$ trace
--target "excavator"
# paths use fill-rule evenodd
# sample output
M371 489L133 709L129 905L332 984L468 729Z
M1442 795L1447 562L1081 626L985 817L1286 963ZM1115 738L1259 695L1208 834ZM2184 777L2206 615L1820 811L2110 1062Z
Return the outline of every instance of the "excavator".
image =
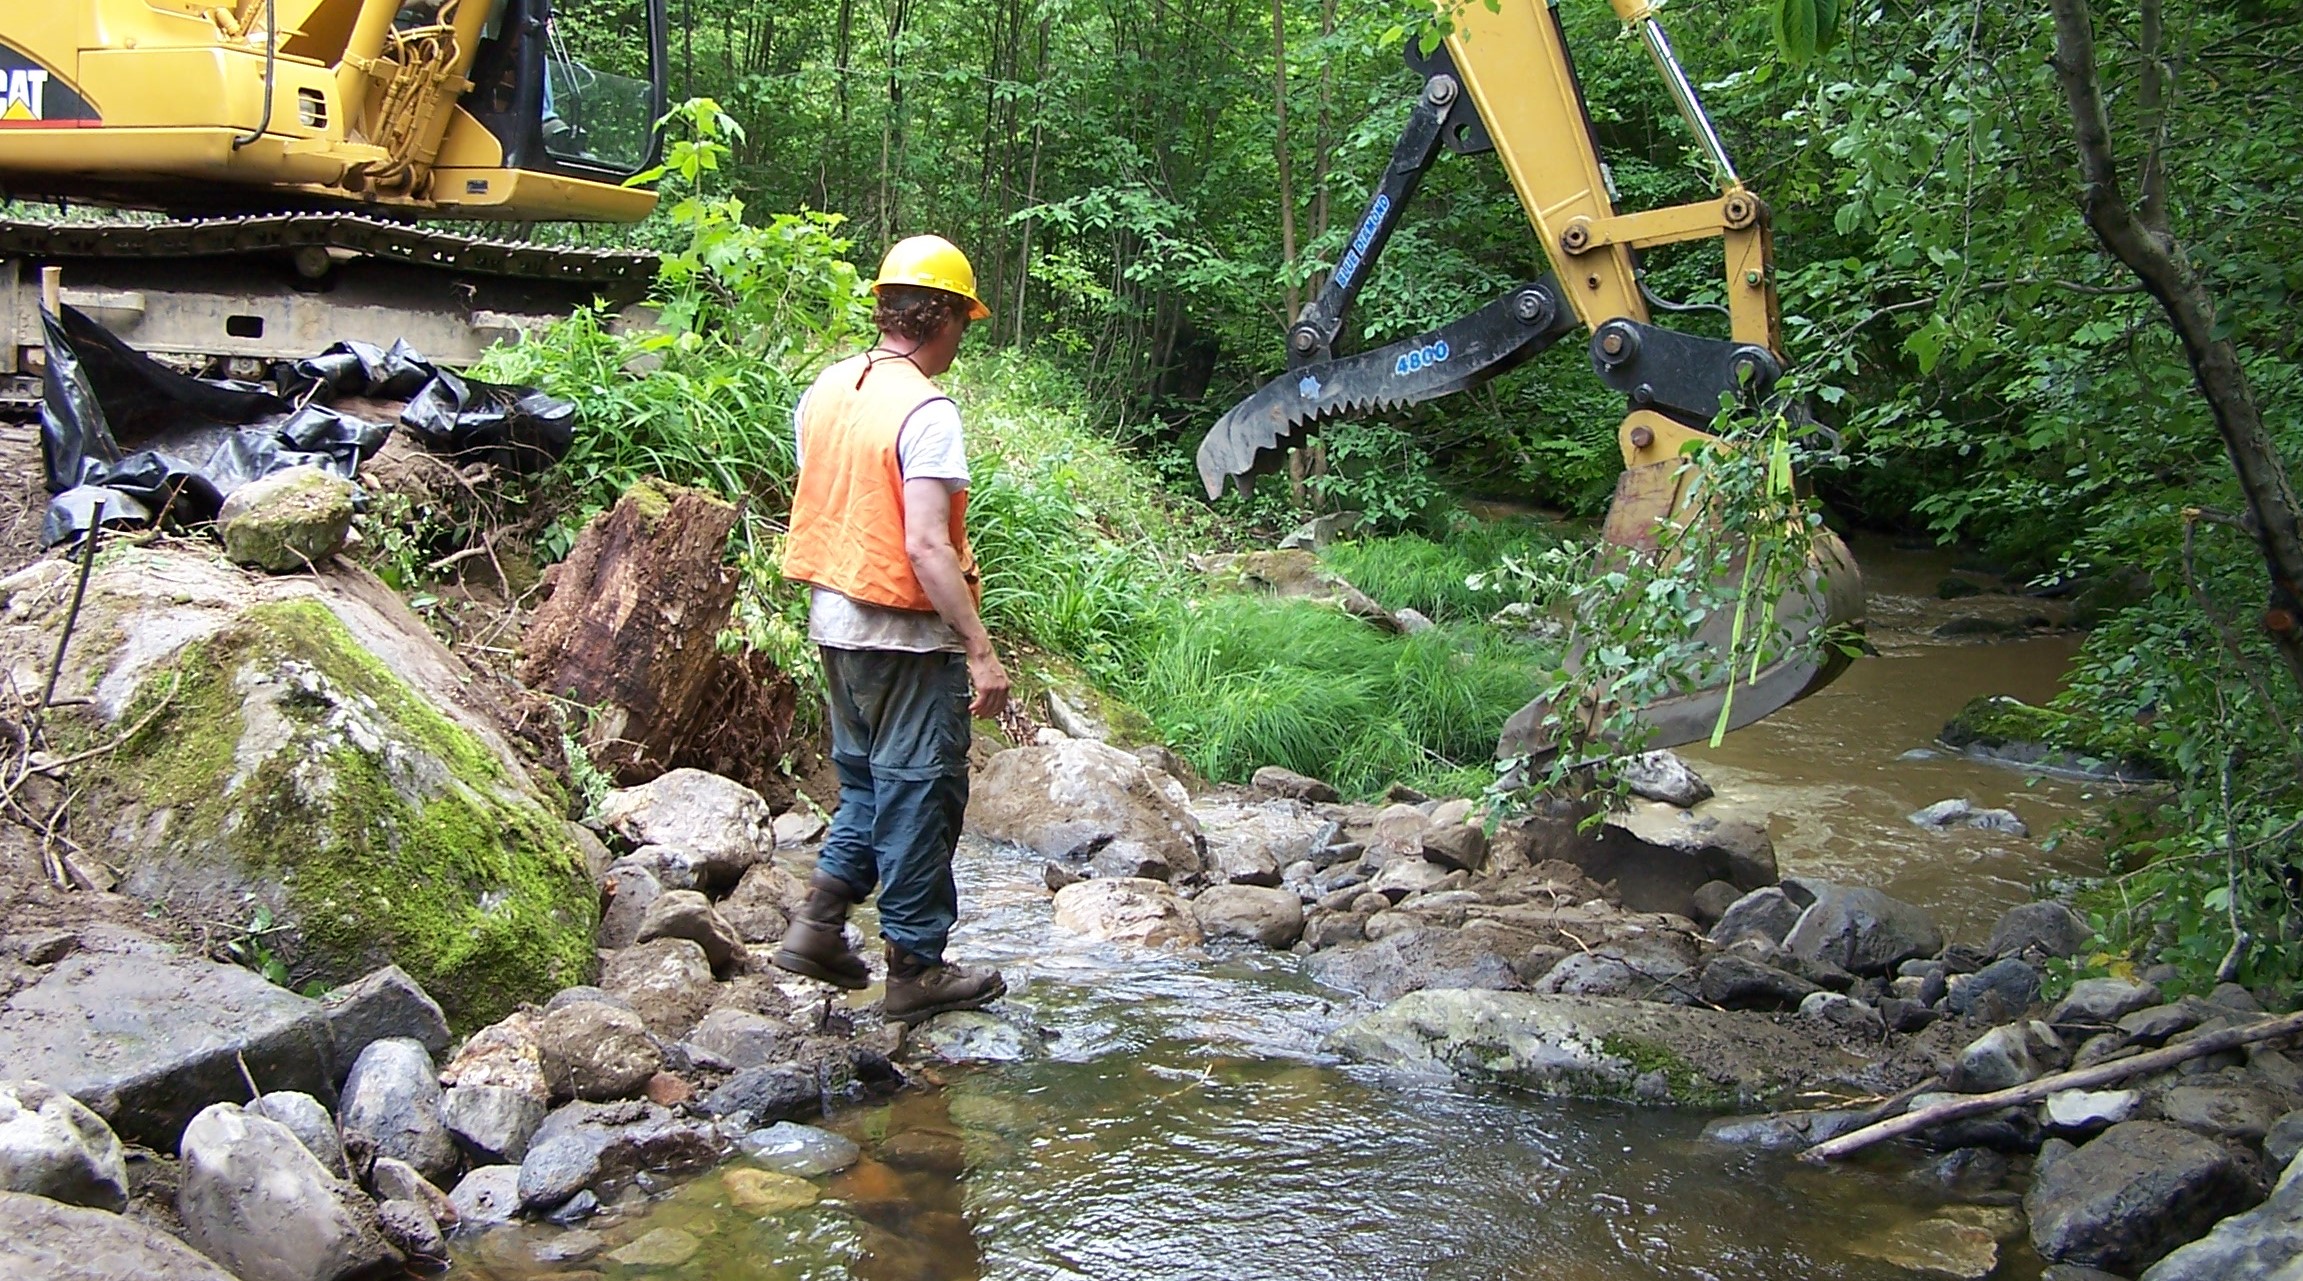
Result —
M0 6L0 200L86 203L135 212L103 221L0 219L0 384L23 372L27 350L41 345L39 268L60 267L61 302L77 307L140 350L240 368L307 356L341 340L409 344L444 365L467 366L496 340L597 299L614 306L639 300L657 270L654 254L541 246L420 228L419 220L636 222L655 208L655 193L626 183L655 162L665 105L666 0L632 0L613 21L597 6L556 6L548 0L21 0Z
M1778 391L1786 374L1768 207L1744 184L1659 20L1655 0L1610 0L1617 15L1643 45L1717 181L1717 198L1657 209L1619 211L1557 11L1543 0L1440 0L1443 41L1426 52L1412 41L1407 58L1423 83L1387 168L1334 271L1285 332L1286 370L1223 415L1200 443L1197 467L1210 497L1275 467L1321 423L1424 403L1487 383L1582 329L1599 381L1626 398L1618 435L1624 466L1601 532L1609 555L1673 555L1657 534L1667 520L1703 520L1702 452L1725 403L1806 417ZM1551 269L1452 323L1366 351L1339 351L1352 306L1425 175L1443 151L1499 157ZM1865 602L1860 573L1843 541L1825 529L1812 532L1805 568L1769 611L1782 634L1761 663L1698 662L1692 669L1715 674L1628 708L1645 747L1671 747L1750 723L1828 685L1848 665L1850 645L1817 643L1860 630ZM1728 335L1718 338L1655 324L1639 251L1712 238L1722 245ZM1612 692L1601 690L1574 709L1530 701L1502 727L1498 758L1522 762L1549 758L1566 745L1565 726L1601 724ZM1719 659L1737 649L1736 610L1714 607L1692 626L1694 652ZM1718 572L1738 582L1749 560L1739 555Z

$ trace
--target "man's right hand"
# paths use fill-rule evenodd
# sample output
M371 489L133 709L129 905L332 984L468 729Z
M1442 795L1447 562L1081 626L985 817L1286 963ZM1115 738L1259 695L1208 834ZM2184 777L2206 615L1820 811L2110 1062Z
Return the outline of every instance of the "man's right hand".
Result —
M971 716L982 718L996 718L1007 705L1011 683L1008 673L989 644L985 643L980 648L972 647L967 656L967 664L974 695L969 707Z

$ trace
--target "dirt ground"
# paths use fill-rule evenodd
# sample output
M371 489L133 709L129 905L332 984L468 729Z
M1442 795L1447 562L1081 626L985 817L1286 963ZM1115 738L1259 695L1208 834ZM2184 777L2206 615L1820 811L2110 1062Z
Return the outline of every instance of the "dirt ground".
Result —
M37 421L0 420L0 576L13 572L41 556L40 533L46 506L45 479Z

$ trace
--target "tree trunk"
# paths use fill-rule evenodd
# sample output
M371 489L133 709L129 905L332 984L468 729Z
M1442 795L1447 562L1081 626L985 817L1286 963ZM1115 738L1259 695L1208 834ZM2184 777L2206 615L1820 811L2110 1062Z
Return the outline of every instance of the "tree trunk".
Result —
M1297 253L1287 106L1286 38L1283 0L1272 0L1272 15L1274 50L1274 83L1276 130L1275 150L1281 225L1283 271L1289 275L1284 294L1288 324L1293 324L1300 305L1299 289L1293 278Z
M900 44L909 16L910 0L889 0L887 43L886 117L883 122L881 167L880 218L883 245L894 243L900 224L900 179L897 171L902 164L904 95L900 63Z
M1330 45L1336 30L1337 0L1322 0L1322 62L1318 95L1318 112L1315 142L1315 165L1312 185L1313 217L1311 239L1316 242L1326 235L1330 225L1331 213L1330 181L1334 147L1332 120L1332 92L1336 58ZM1315 298L1324 287L1328 273L1322 271L1306 281L1306 291Z
M595 711L581 738L594 763L626 786L645 781L670 768L699 721L698 714L724 680L716 638L729 619L737 588L736 577L721 564L738 510L713 495L646 480L584 529L568 559L557 568L552 594L529 622L517 675L529 687Z
M2177 240L2139 215L2123 193L2104 103L2088 0L2048 0L2056 23L2054 68L2071 110L2082 176L2080 203L2086 221L2111 254L2128 267L2160 304L2183 347L2202 397L2207 401L2246 499L2270 582L2262 624L2299 689L2303 689L2303 531L2303 511L2283 461L2267 430L2234 343L2218 334L2216 301ZM2157 209L2164 210L2163 177L2146 176L2146 193Z

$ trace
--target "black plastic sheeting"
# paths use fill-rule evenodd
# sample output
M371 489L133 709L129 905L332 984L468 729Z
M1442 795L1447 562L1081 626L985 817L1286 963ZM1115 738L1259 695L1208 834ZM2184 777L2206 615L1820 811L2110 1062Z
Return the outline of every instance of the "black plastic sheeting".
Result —
M542 471L564 457L573 441L575 405L533 390L482 383L433 366L403 341L386 350L358 342L340 343L323 354L275 367L270 383L192 378L135 351L81 311L65 305L61 316L42 313L47 342L42 428L47 487L52 496L42 536L49 547L75 540L91 526L100 502L105 525L196 524L213 520L229 493L275 471L308 464L349 480L388 439L395 424L367 420L326 407L344 395L407 402L399 420L427 449L523 475Z

